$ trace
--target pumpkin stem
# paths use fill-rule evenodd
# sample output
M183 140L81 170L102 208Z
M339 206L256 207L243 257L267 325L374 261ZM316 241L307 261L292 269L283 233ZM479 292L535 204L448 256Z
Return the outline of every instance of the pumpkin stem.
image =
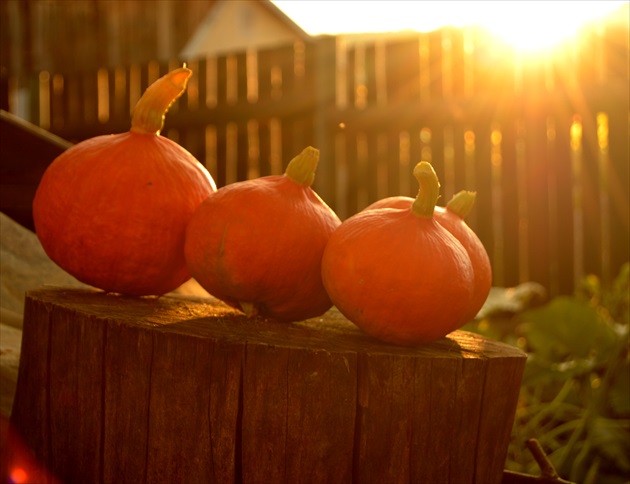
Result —
M463 190L453 196L447 204L446 208L457 215L462 219L466 218L471 211L475 202L476 196L476 192Z
M435 206L439 197L439 192L440 184L436 174L431 164L425 161L422 161L415 166L413 173L418 181L419 185L418 195L412 205L411 210L415 215L425 218L432 218Z
M144 134L154 134L159 135L163 127L165 115L170 107L185 91L188 80L192 74L191 70L185 67L174 70L161 77L149 86L135 106L131 122L131 131Z
M315 173L319 159L319 150L310 146L306 148L289 162L285 172L285 176L289 177L291 180L305 187L310 187L314 181Z

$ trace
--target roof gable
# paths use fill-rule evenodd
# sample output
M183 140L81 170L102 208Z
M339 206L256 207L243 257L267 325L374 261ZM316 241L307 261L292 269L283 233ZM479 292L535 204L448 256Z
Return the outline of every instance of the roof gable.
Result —
M191 58L225 54L229 52L243 51L249 48L265 48L288 43L298 40L308 40L312 38L298 26L279 9L268 0L250 0L246 1L218 0L212 8L181 52L182 58Z

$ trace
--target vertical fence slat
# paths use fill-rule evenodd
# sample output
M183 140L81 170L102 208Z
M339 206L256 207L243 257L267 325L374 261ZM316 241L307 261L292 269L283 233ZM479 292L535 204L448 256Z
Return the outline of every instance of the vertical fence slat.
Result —
M362 131L357 133L355 140L356 158L356 176L357 180L356 193L356 212L360 211L368 205L370 187L370 183L373 178L369 172L368 155L368 138L366 133Z
M348 105L353 108L356 108L355 85L356 87L356 46L347 47L345 59L345 74L344 78L347 82L343 88L345 91L344 96L348 101Z
M502 281L501 285L512 286L518 284L519 265L526 241L521 237L528 234L522 231L527 221L521 218L521 205L527 205L526 194L526 180L519 177L524 166L520 166L519 153L519 120L504 121L497 125L497 130L491 136L491 141L495 139L496 151L500 149L500 153L491 154L491 161L497 177L492 186L493 200L499 200L493 207L493 221L495 225L501 224L495 230L495 249L495 256L500 258L497 267L497 276Z
M340 130L334 134L335 139L334 143L335 149L335 166L334 177L332 181L334 183L335 205L335 209L340 219L345 220L350 214L348 208L348 194L349 188L347 157L347 145L348 143L346 131Z
M598 150L596 136L595 114L590 112L582 115L582 165L580 182L582 193L582 215L583 219L582 238L584 246L583 263L584 274L601 274L601 256L602 252L599 183Z
M338 207L335 186L336 182L335 159L335 132L339 128L330 121L328 109L336 104L337 76L337 41L335 37L324 37L315 46L307 46L305 67L307 76L311 78L313 82L314 102L312 114L313 124L313 146L320 150L320 158L318 166L318 177L313 185L324 201L332 207Z
M247 64L247 58L246 53L243 52L236 55L236 81L237 91L236 93L237 101L242 102L246 102L248 99Z
M416 194L418 188L417 183L412 179L413 157L417 155L417 149L414 142L416 139L413 135L414 131L413 128L399 131L398 136L398 160L397 167L399 183L397 193L401 195L412 195L414 188Z
M374 175L376 182L375 192L373 198L371 198L370 203L389 196L389 186L390 180L389 178L388 165L382 161L387 160L389 156L388 149L388 140L387 133L383 132L379 132L374 141L375 145L370 149L371 159L371 169Z
M564 293L570 292L574 281L574 257L575 250L573 208L573 190L572 157L570 138L570 132L572 124L572 117L566 110L564 106L560 109L555 121L555 138L553 143L549 145L550 156L554 157L555 171L555 195L557 211L556 244L553 248L558 265L558 291Z
M353 215L359 211L358 202L358 196L360 189L360 184L362 181L362 177L359 171L359 163L357 153L357 138L358 132L354 129L346 129L346 154L345 152L346 168L348 171L348 176L346 181L347 201L346 210L348 211L348 215Z
M454 120L450 127L452 134L453 143L452 147L453 153L454 174L452 191L456 193L462 190L469 190L467 176L467 171L465 151L465 128L463 123ZM448 201L449 197L445 200Z
M492 198L493 194L487 181L491 179L492 170L491 159L491 139L492 127L490 118L489 119L479 120L479 124L474 128L475 138L475 169L474 178L476 182L473 189L477 191L476 204L476 210L477 216L473 227L487 251L491 261L495 250L495 244L493 234L493 215ZM497 278L496 270L493 270L494 284L497 285L503 284L501 280Z
M399 188L400 184L399 180L400 176L399 171L398 155L399 151L399 133L392 129L388 129L385 134L385 142L386 146L385 150L388 155L383 164L386 164L387 178L387 196L391 196L406 195L406 194L400 192Z
M521 236L527 244L525 252L527 259L523 261L526 267L519 267L519 272L523 273L519 281L533 280L548 288L550 284L550 271L549 246L550 234L548 188L550 162L547 158L546 141L546 124L540 121L540 116L530 116L525 119L524 135L525 164L524 177L526 185L527 223L527 232Z
M258 145L259 167L259 176L267 176L271 174L271 164L270 160L271 154L271 145L269 123L267 120L262 120L258 122L257 130L258 128Z
M393 103L419 99L420 81L420 68L419 64L420 60L418 38L411 40L407 40L389 44L386 47L387 96L388 102Z
M630 191L630 141L628 135L628 113L624 110L611 108L606 110L608 115L608 153L610 164L607 192L609 198L610 216L610 241L611 245L610 252L611 276L616 276L619 269L624 262L628 262L630 242L630 206L628 202L628 195ZM625 105L628 106L628 97L625 97ZM625 96L629 96L626 90Z
M218 188L227 184L227 153L226 134L227 126L223 123L218 123L215 126L216 145L217 170L215 176L215 181Z

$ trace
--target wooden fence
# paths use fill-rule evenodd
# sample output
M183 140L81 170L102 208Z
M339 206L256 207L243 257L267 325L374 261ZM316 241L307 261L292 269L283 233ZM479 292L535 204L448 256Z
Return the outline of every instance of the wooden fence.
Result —
M442 202L461 189L476 190L479 198L469 221L485 245L492 259L495 285L510 286L526 281L538 281L552 294L571 293L583 275L593 273L608 281L629 257L628 29L600 25L554 54L532 57L516 54L475 29L444 29L438 32L357 42L339 37L323 37L270 50L203 59L178 59L168 63L152 62L72 75L43 72L29 82L32 87L28 110L39 125L71 141L128 129L130 112L147 85L185 60L194 73L186 93L169 112L163 134L179 142L208 167L220 186L244 179L282 172L288 161L308 144L322 150L315 188L343 220L377 199L393 195L414 195L417 190L411 168L421 159L432 162L442 183ZM23 95L11 91L12 80L8 77L9 107L17 111Z

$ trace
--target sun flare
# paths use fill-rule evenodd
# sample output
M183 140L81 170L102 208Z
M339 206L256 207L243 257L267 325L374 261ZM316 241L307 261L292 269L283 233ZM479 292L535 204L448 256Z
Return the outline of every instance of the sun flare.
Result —
M577 2L555 1L538 2L524 1L511 1L509 2L496 2L492 15L480 22L482 26L518 50L526 52L538 52L542 50L552 48L575 37L583 26L604 16L620 6L623 2Z
M434 0L387 0L375 0L364 2L341 0L326 3L319 0L272 0L278 6L302 28L311 35L377 32L391 32L404 30L429 31L445 26L463 27L473 25L481 26L507 43L524 51L539 51L570 39L585 25L607 15L620 8L628 0L601 0L559 1L505 0L501 1L465 0L438 1Z

